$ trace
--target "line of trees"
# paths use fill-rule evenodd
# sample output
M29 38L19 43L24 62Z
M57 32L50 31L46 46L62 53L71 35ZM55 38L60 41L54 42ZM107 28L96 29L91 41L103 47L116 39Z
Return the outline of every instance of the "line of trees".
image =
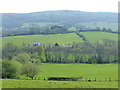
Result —
M110 30L112 29L102 28L102 29L98 27L97 27L94 29L89 29L91 28L87 29L84 27L79 26L81 27L79 27L67 25L62 24L64 25L59 24L57 25L51 25L41 26L34 24L30 26L22 26L18 28L10 30L9 29L5 29L3 28L2 36L4 37L7 36L12 36L27 35L31 35L42 34L46 34L44 35L49 34L57 34L72 33L77 31L80 32L99 32L97 31L102 32L114 33L118 33L120 32L114 31ZM68 29L72 27L76 28L74 29L76 30L70 30Z
M69 33L71 32L69 31L67 26L63 25L53 25L43 26L41 27L37 25L33 25L35 26L23 27L22 27L12 30L5 30L7 29L3 30L2 35L3 37L8 36L14 36L25 35L29 35L44 34L57 34L62 33L60 34Z
M83 30L81 29L77 31L82 32L105 32L112 33L116 33L116 34L120 32L116 31L112 31L110 28L106 29L108 28L103 28L101 29L98 27L94 29L90 29L86 30L86 29Z
M57 47L47 48L46 51L46 62L61 63L83 63L94 64L92 63L97 64L113 63L119 62L118 61L118 54L117 50L118 52L117 42L109 40L106 40L98 42L97 43L93 45L88 42L80 43L74 43L73 42L72 47L60 47L62 46Z
M11 43L6 44L3 48L2 51L2 58L5 59L11 60L15 60L23 64L29 62L39 64L42 62L45 63L49 62L58 63L98 63L100 64L105 63L109 63L118 62L118 45L117 41L109 40L106 39L106 40L99 41L93 44L88 42L89 41L76 43L74 41L73 44L69 45L62 46L58 45L59 46L52 46L51 48L51 45L47 46L24 46L21 48L19 48Z

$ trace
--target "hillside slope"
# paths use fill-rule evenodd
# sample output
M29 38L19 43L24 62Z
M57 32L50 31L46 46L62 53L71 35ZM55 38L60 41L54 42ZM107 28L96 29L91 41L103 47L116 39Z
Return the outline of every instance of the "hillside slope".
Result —
M2 20L3 20L2 24L4 28L15 28L20 26L24 24L25 23L39 22L43 23L47 22L45 23L55 23L66 24L73 25L77 23L88 22L102 22L117 23L117 18L118 14L116 13L100 12L86 12L80 11L64 10L58 10L54 11L46 11L42 12L26 13L3 13L2 16Z

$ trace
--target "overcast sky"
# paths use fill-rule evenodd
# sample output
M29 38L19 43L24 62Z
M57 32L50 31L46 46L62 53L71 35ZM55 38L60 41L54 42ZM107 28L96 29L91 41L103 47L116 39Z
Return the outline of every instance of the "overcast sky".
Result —
M118 1L120 0L1 0L0 3L0 13L23 13L36 12L40 11L55 10L77 10L82 11L97 12L118 12Z

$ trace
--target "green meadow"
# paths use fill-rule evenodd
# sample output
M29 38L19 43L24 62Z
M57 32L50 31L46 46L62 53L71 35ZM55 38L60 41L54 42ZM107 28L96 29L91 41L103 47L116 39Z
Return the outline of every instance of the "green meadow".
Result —
M71 33L67 34L59 34L43 35L30 35L18 36L2 37L2 45L4 46L6 43L11 42L16 45L18 46L22 46L24 42L26 44L31 44L33 42L40 42L42 44L52 44L59 43L60 45L65 44L70 44L74 42L83 42L83 40L78 36L74 33ZM79 32L82 34L89 40L87 41L94 42L99 41L104 39L115 40L117 41L118 39L118 34L115 34L103 32Z
M80 37L75 34L75 33L72 33L68 34L58 34L44 35L32 35L18 36L4 37L2 39L3 42L2 43L3 47L6 43L11 42L16 45L18 46L22 46L24 41L25 44L30 44L34 42L40 42L42 44L52 44L59 43L60 45L65 44L70 44L74 42L81 42L82 40L83 39L79 38Z
M118 65L116 64L58 64L42 63L39 68L40 68L40 71L38 75L36 75L36 80L31 80L28 78L22 75L20 80L16 79L3 79L2 82L3 82L2 85L3 88L117 88L118 86L118 82L115 80L118 80ZM59 77L57 76L70 77L84 77L79 81L53 81L47 80L47 76L48 77L56 77L54 76ZM91 82L86 81L87 78L87 80L90 79L91 81ZM95 80L95 79L96 77L96 81L92 81ZM111 78L111 81L108 80ZM27 79L29 80L24 80ZM44 80L45 78L46 80Z
M109 33L103 32L79 32L82 34L86 37L88 41L93 42L99 41L105 39L113 40L117 41L118 39L118 34Z
M41 66L40 70L41 70L40 74L36 77L41 78L51 77L55 76L57 77L61 76L72 77L76 76L75 77L79 76L81 77L82 75L83 79L89 78L92 79L98 78L96 79L101 80L109 79L110 77L114 80L117 80L118 79L117 75L118 77L118 71L117 73L118 69L117 69L118 67L117 66L119 65L115 64L56 64L42 63Z

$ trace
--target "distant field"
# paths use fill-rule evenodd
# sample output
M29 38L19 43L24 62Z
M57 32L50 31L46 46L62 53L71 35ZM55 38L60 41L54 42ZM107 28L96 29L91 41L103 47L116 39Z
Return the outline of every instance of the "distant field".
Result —
M22 46L23 44L23 42L27 44L31 44L33 42L40 42L42 44L50 44L48 43L53 44L57 43L61 45L64 44L70 44L74 42L81 42L82 40L82 39L78 37L75 33L71 33L69 34L59 34L45 35L32 35L18 36L4 37L2 39L3 47L6 43L11 42L16 45L18 46Z
M118 34L107 33L105 32L79 32L82 34L91 42L94 42L105 39L114 40L116 40L117 42L118 38Z
M34 22L30 23L25 23L22 25L29 27L27 26L36 25L42 27L42 26L51 25L56 25L58 23L39 23Z
M102 29L103 28L107 28L108 29L109 28L114 31L118 31L118 23L114 23L106 22L92 22L88 23L80 23L76 25L81 25L85 26L89 28L93 28L91 29L98 27L100 27Z
M114 31L118 31L118 23L102 22L89 22L87 23L78 23L75 25L82 25L88 27L86 28L91 28L92 29L98 27L100 27L102 29L103 28L107 28L108 29L109 28ZM35 22L31 23L24 23L23 25L27 27L33 25L34 25L37 26L35 25L42 27L43 26L52 25L56 25L59 23L38 23ZM72 30L73 31L77 29L74 27L70 27L69 30L71 31Z
M74 42L82 42L83 40L78 36L74 33L70 33L68 34L59 34L43 35L29 35L19 36L3 37L2 40L2 45L4 46L6 43L11 42L16 45L18 46L22 46L24 41L25 44L31 44L33 42L40 42L42 44L52 44L59 43L60 45L65 44L70 44ZM82 34L91 42L94 42L105 39L114 40L118 41L116 40L118 40L118 36L119 35L110 33L102 32L79 32Z
M116 64L58 64L42 63L40 66L40 70L41 72L35 78L40 80L19 80L12 79L14 80L6 79L2 80L3 82L2 86L4 87L2 88L13 88L11 87L18 88L117 88L118 86L118 82L116 81L114 81L118 79L118 65ZM60 76L73 77L77 77L79 76L84 78L80 81L53 81L43 80L44 78L47 79L47 77L53 77L56 76ZM92 80L94 80L96 78L97 81L95 83L94 81L90 82L86 81L86 78ZM109 82L109 78L111 78L112 81ZM25 77L23 78L24 79L25 79ZM22 79L22 75L21 78Z

